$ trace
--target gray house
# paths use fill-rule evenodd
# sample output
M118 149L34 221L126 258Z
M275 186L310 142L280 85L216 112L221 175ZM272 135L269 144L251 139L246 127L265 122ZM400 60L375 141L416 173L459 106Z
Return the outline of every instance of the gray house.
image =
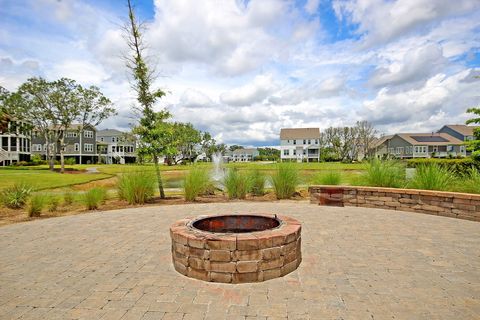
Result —
M116 164L134 163L136 160L136 141L133 136L121 131L113 129L105 129L97 131L97 148L99 159L102 162L107 164L118 163Z
M428 158L432 157L439 158L444 158L450 156L466 156L466 152L464 142L446 133L401 133L379 139L374 146L374 156L381 158L389 157L402 158Z
M87 124L84 128L79 124L74 124L66 130L67 131L60 133L64 135L65 144L64 155L66 159L71 158L75 159L75 162L79 164L84 164L95 163L98 161L96 139L96 128ZM60 144L47 146L45 138L34 131L32 135L32 154L38 154L45 158L47 151L47 147L49 147L51 152L56 152L56 159L60 158Z
M31 153L31 140L30 127L24 122L14 119L4 114L1 120L0 118L0 165L8 165L20 161L29 161Z
M445 125L437 132L442 133L446 133L460 140L467 142L475 139L474 130L480 128L480 126L455 125ZM471 151L466 151L467 156L471 154Z

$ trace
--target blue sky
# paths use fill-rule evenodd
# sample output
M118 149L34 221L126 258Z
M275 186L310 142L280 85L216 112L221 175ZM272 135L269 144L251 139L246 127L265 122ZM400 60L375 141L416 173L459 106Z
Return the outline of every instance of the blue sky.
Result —
M358 120L369 120L382 133L405 132L430 132L448 123L463 123L467 119L466 108L480 104L480 82L474 77L480 74L480 6L477 0L331 0L303 0L299 1L265 0L203 0L132 0L140 17L146 22L145 40L148 44L150 61L160 75L155 84L169 92L156 108L169 108L177 121L187 121L213 134L218 141L255 146L278 144L278 134L281 127L321 127L353 125ZM85 85L97 85L115 104L120 115L104 122L101 126L126 130L136 121L131 111L135 101L129 86L128 77L122 58L126 51L121 28L126 16L126 4L118 0L0 0L0 85L12 90L31 76L41 76L50 79L70 77Z

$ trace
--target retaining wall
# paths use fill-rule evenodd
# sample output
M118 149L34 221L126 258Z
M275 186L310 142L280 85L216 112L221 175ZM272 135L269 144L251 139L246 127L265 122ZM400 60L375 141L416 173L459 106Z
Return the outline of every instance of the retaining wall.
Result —
M311 202L329 206L349 206L377 208L423 213L469 220L480 221L480 195L475 194L409 189L386 188L374 187L340 186L329 186L315 185L309 187L310 198Z

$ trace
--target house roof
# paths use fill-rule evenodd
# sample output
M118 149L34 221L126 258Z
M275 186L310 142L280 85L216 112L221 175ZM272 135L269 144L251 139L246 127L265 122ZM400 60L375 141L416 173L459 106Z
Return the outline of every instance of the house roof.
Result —
M474 130L478 128L480 128L480 126L472 126L457 124L453 125L446 125L443 127L447 127L463 135L464 136L473 136L474 134Z
M385 142L386 141L392 138L394 136L392 135L387 135L385 136L384 136L375 140L374 142L373 140L372 146L375 148L379 146Z
M113 129L104 129L102 130L98 130L97 132L97 136L117 136L122 135L125 133L119 130Z
M448 134L444 133L401 133L394 135L401 138L409 143L413 145L430 145L434 146L451 145L460 145L464 143L464 142Z
M320 137L320 129L318 128L282 128L280 132L280 140L295 139L319 139Z
M232 154L236 155L241 154L252 154L258 150L255 148L244 148L242 149L237 149L232 152Z

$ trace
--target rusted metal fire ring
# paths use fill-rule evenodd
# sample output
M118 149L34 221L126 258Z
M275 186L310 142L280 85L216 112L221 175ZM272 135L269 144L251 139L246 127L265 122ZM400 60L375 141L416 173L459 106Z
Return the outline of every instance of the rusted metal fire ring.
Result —
M186 276L206 281L228 283L240 283L259 282L283 276L297 269L301 262L301 223L297 220L284 215L262 214L227 215L203 216L179 220L170 227L170 233L172 241L172 255L174 267L178 272ZM235 232L224 232L233 229Z

